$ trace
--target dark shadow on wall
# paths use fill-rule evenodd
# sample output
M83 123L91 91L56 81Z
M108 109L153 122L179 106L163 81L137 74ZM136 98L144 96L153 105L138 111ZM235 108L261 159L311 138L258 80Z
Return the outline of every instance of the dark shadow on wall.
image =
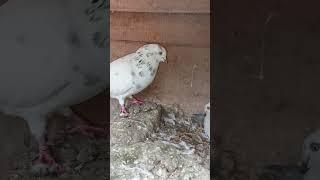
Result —
M314 4L302 4L297 2L277 1L260 1L243 0L239 1L215 1L214 42L215 85L214 96L216 101L215 126L216 139L221 140L218 149L230 149L236 153L238 161L254 168L261 165L282 163L283 164L297 163L301 156L301 149L304 137L313 131L320 128L320 98L319 94L320 60L319 50L320 34L320 18ZM262 68L263 79L258 78ZM270 18L266 26L267 18Z

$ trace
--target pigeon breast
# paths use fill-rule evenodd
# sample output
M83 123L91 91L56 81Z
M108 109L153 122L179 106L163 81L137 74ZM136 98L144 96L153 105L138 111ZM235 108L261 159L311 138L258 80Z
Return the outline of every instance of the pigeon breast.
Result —
M127 55L114 61L110 64L110 96L114 98L120 97L124 98L128 96L136 94L140 92L152 83L155 77L159 64L160 63L151 57L145 57L142 55L135 53Z

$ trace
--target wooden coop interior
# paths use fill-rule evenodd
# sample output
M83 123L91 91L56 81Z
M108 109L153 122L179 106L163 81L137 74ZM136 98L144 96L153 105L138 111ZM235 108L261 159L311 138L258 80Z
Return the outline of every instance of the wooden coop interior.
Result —
M110 0L110 62L129 53L133 52L141 46L148 43L158 43L165 47L167 51L167 59L168 63L162 63L159 68L156 78L152 85L137 96L144 100L148 100L158 102L161 104L178 104L188 114L196 113L204 111L204 106L208 103L210 96L210 0L182 0L178 1L162 0ZM12 159L19 159L18 155L24 152L26 148L25 143L29 130L26 122L19 118L1 117L3 119L9 119L5 121L1 121L0 132L1 141L3 146L0 150L0 176L10 168L12 163ZM72 107L74 111L95 124L105 125L109 123L108 110L109 106L105 91L87 101ZM118 105L117 101L112 100L111 108ZM6 0L0 1L0 6L6 2Z
M319 54L318 47L320 36L319 14L315 4L306 4L296 1L256 1L250 0L228 1L216 1L214 16L214 60L215 68L212 72L216 82L214 93L216 108L214 126L218 149L234 151L237 161L243 166L255 169L259 167L272 164L287 165L297 164L301 161L302 144L305 137L320 128L319 113Z
M111 61L135 51L141 46L148 43L157 43L163 45L167 50L167 59L168 63L161 63L158 72L154 81L149 87L138 95L143 99L150 100L164 104L177 104L188 113L203 112L204 105L208 103L210 94L210 0L182 0L178 1L162 0L138 0L134 1L126 0L110 0L110 45ZM112 100L111 108L118 105L116 101Z

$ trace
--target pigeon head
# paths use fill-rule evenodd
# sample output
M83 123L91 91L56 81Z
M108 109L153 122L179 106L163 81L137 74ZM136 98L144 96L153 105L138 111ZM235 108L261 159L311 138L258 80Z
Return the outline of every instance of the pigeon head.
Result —
M320 131L317 131L306 137L303 144L302 155L302 165L306 167L306 168L310 168L313 166L317 166L316 164L320 163Z
M152 58L159 62L165 62L166 60L166 55L167 53L165 48L158 44L146 44L137 50L137 53L139 53L143 54L148 57L154 57Z

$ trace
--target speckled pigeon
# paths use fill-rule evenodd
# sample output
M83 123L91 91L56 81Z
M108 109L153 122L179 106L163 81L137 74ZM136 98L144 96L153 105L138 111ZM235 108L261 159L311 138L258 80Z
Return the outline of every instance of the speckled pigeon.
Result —
M166 52L165 48L157 44L148 44L139 48L136 52L129 54L114 61L110 65L110 97L118 99L121 106L120 116L127 117L129 114L125 107L125 98L129 97L133 98L133 103L141 104L142 101L132 96L140 92L150 85L153 81L156 75L160 62L166 62Z

